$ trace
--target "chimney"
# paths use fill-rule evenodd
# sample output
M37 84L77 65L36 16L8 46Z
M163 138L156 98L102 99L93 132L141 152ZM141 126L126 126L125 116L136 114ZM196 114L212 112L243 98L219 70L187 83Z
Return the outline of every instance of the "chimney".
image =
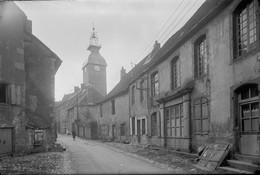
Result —
M86 89L86 84L82 83L81 86L81 90Z
M155 54L160 48L160 43L157 42L159 41L155 41L155 44L153 46L152 54Z
M78 86L74 86L74 92L76 93L80 91L80 88Z
M123 66L120 72L120 80L122 80L126 74L126 69L124 69Z
M25 25L25 30L30 33L32 33L32 21L30 20L26 20Z

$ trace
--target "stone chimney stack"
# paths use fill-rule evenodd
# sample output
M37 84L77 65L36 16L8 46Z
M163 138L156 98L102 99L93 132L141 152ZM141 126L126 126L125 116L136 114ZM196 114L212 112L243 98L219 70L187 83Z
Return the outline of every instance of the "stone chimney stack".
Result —
M78 86L74 86L74 92L76 93L80 91L80 88Z
M86 89L86 84L82 83L81 86L81 90Z
M30 20L26 20L25 25L24 23L26 31L30 33L32 33L32 21Z
M126 74L126 69L124 69L123 66L120 72L120 80L122 80Z
M154 53L158 51L160 48L160 43L157 42L159 41L155 41L155 44L153 46L153 51L151 52L155 52Z

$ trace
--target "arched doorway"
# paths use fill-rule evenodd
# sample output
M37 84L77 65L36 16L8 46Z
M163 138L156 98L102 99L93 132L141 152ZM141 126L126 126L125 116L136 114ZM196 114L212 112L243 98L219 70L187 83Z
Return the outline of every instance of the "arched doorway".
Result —
M259 137L260 129L259 124L260 126L259 119L259 101L258 84L247 84L241 86L235 90L236 97L235 108L235 126L237 129L237 145L239 153L246 155L259 156L260 156Z

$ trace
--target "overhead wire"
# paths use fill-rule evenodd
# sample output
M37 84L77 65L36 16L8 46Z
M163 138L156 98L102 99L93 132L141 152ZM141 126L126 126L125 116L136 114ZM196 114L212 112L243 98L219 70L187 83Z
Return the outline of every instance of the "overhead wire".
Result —
M155 35L151 41L146 47L142 53L140 54L139 55L137 60L135 62L140 59L139 58L139 56L140 58L149 47L150 49L150 46L154 41L159 34L170 20L175 14L178 10L185 0L182 0L182 1L177 7L171 15L160 29Z
M188 12L190 12L190 11L195 5L198 1L198 0L195 1L195 2L189 9L185 14L178 22L173 29L169 32L167 36L163 38L165 39L162 40L163 43L165 41L172 32L178 25L182 20L185 16L186 18L186 14L187 16Z
M182 14L184 11L185 13L185 11L188 7L189 3L190 5L191 0L189 0L189 1L186 5L184 9L180 12L171 24L169 27L168 25L168 27L161 36L160 39L166 34L166 31L167 33L170 28L175 22Z

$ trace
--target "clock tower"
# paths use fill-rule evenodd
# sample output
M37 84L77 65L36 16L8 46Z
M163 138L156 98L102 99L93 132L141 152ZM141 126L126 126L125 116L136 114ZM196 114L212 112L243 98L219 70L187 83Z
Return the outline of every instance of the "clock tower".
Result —
M90 37L90 41L89 46L87 50L89 50L91 52L87 59L84 63L82 67L83 73L83 83L86 85L91 85L101 94L105 96L107 93L106 74L106 68L107 64L104 58L99 52L101 46L98 41L98 37L97 32L96 33L94 26Z

